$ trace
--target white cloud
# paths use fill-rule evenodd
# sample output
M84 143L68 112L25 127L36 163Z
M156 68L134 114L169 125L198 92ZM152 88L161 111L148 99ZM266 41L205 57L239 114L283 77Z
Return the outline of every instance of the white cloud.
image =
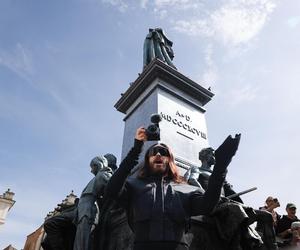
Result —
M230 0L232 1L227 1L217 9L210 12L206 18L194 17L188 20L180 20L175 22L175 29L178 31L183 32L192 36L201 36L210 37L222 42L225 45L235 46L246 43L255 37L261 30L276 6L274 0Z
M276 6L275 2L279 0L223 0L218 6L211 4L203 4L203 2L194 0L156 0L152 1L146 0L139 0L139 7L153 11L156 16L161 19L168 18L170 23L174 25L174 29L192 36L202 36L212 38L228 46L236 46L244 44L256 37L263 27ZM130 7L136 6L136 4L130 4L124 0L102 0L103 3L107 3L118 8L119 10L124 12ZM183 16L187 16L187 18L182 18Z
M110 4L115 7L117 7L119 11L124 12L127 10L128 6L129 5L125 2L127 1L121 0L102 0L103 3Z
M149 9L149 10L154 12L159 18L163 18L167 17L170 12L179 11L184 11L188 10L199 9L199 8L204 5L198 0L156 0L152 1L146 0L133 1L133 3L128 2L130 1L124 0L100 0L103 2L101 3L109 4L117 8L122 12L125 12L129 8L133 8L139 7L143 9ZM137 4L138 1L138 6Z
M243 87L230 90L226 95L225 95L228 102L232 104L230 105L236 106L242 103L246 102L250 102L257 98L259 89L258 87L255 87L248 85L243 86Z
M204 53L205 55L204 59L207 66L207 68L203 74L202 77L201 81L207 85L207 87L212 87L216 85L216 81L218 80L218 72L217 67L215 63L212 58L213 53L213 51L214 53L212 44L209 44L206 48L205 52Z
M156 1L148 2L148 7L149 11L153 10L155 16L161 19L165 19L166 18L171 19L169 20L174 19L179 15L180 17L186 14L189 16L193 14L195 10L196 13L197 12L202 9L203 9L203 4L199 2L201 1L195 0L154 0Z
M256 36L260 30L261 30L265 23L269 14L271 13L273 9L270 4L271 1L266 1L233 1L227 5L222 7L211 15L212 25L216 35L222 39L225 44L231 43L234 45L236 45L247 42Z
M175 9L185 10L195 8L193 9L198 8L203 5L198 1L192 0L155 0L153 4L158 9L170 8Z
M292 16L294 17L290 17L287 21L287 23L290 28L294 28L298 26L300 23L300 16Z
M218 75L216 71L217 70L211 69L207 69L204 73L202 77L202 82L208 87L212 87L216 85L217 84L215 84L218 79Z
M161 10L156 8L154 8L154 12L158 18L163 19L167 17L168 15L167 9L166 11L165 9Z
M148 0L140 0L140 4L141 8L145 9L148 3Z
M27 80L29 80L29 76L33 74L34 70L33 63L30 51L21 44L19 42L14 49L15 50L11 51L0 50L0 65L2 65L6 67L17 74L21 77Z
M209 37L213 36L214 32L214 31L208 21L209 20L196 20L190 21L184 20L180 20L176 22L175 25L174 29L178 31L179 32L185 33L192 36L204 36Z

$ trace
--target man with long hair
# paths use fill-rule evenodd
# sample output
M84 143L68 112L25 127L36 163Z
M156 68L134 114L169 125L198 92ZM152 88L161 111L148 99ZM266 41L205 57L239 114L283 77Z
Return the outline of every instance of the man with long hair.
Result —
M238 147L240 135L236 135L233 139L230 135L219 148L215 151L216 163L210 178L207 191L203 193L191 188L179 174L173 155L169 147L162 143L158 143L151 146L145 153L144 163L136 176L129 176L131 171L137 164L144 143L147 139L145 128L141 127L136 130L134 145L122 162L119 167L110 180L107 186L106 195L117 200L122 205L127 209L128 216L130 225L135 235L134 250L162 249L173 250L184 250L188 249L188 238L187 233L191 216L203 215L211 213L218 201L220 196L221 188L225 179L227 168Z

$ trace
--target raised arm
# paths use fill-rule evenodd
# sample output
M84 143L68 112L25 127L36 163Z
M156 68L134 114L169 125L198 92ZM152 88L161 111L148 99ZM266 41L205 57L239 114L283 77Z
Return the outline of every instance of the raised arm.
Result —
M111 198L116 198L120 193L125 183L126 179L130 173L131 171L138 163L139 156L142 150L143 145L147 138L146 136L145 129L141 127L137 129L134 142L134 145L129 152L125 158L124 158L116 172L113 175L108 183L106 191L106 195Z
M214 208L218 202L220 197L222 187L225 180L226 175L228 166L236 152L237 151L240 139L240 133L233 138L229 135L226 139L222 144L215 152L216 163L213 171L209 179L209 183L206 191L203 196L197 191L191 194L191 216L203 214L204 215L211 213Z

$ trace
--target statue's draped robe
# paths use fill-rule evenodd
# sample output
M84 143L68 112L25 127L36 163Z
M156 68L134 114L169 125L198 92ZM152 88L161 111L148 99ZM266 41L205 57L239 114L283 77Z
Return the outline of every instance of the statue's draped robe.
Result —
M169 40L164 33L161 28L156 28L158 29L149 29L149 32L144 42L143 55L143 63L144 67L150 63L153 59L157 58L164 62L175 69L176 69L175 65L172 62L174 55L172 48L172 41Z

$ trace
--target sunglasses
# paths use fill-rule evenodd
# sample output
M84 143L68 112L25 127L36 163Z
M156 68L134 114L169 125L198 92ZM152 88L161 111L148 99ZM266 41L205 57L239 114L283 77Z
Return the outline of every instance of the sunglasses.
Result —
M164 148L165 147L155 146L157 147L153 147L149 152L149 156L155 156L158 152L161 156L165 156L169 157L170 155L168 149Z

